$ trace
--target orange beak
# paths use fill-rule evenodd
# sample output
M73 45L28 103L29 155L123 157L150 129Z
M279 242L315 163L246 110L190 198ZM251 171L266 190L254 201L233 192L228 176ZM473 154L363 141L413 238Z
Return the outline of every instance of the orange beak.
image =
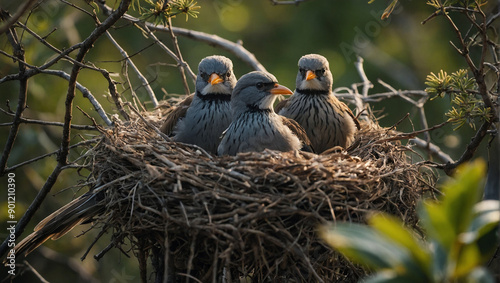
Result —
M224 80L220 78L220 76L215 73L212 73L209 78L208 82L212 85L215 85L223 82Z
M309 80L311 80L317 77L313 71L309 70L306 73L306 78L307 82Z
M294 93L288 88L284 86L277 84L276 83L273 89L271 89L270 93L274 95L290 95Z

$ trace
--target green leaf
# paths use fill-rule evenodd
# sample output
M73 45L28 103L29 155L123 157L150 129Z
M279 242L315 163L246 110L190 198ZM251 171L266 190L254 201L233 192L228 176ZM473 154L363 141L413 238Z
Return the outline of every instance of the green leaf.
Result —
M369 217L369 224L383 235L391 240L395 243L407 249L418 264L424 273L428 273L430 268L430 256L426 248L423 247L423 244L418 241L416 234L405 228L401 221L393 216L383 213L377 213Z
M451 223L443 207L440 203L429 201L425 202L425 201L417 205L418 213L422 226L427 233L430 239L435 241L439 243L447 252L451 249L453 242L457 235L455 234Z
M420 268L419 263L414 260L409 251L394 243L376 230L365 225L337 223L333 225L321 227L319 232L321 237L331 246L337 249L345 256L353 261L374 269L381 270L391 270L399 276L416 278L421 282L425 282L428 278L424 271Z
M443 192L446 197L441 201L442 212L449 222L454 234L457 235L467 230L472 220L473 214L473 207L480 199L483 192L483 187L482 185L486 166L483 160L479 160L458 168L456 178L446 184L443 189Z

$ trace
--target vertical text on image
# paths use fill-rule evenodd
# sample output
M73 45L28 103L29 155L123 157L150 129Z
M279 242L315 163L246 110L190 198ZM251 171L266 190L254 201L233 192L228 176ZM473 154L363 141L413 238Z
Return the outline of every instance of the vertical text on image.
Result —
M16 190L15 173L8 173L7 186L7 212L8 218L7 222L8 238L8 247L11 248L8 253L6 266L9 268L8 273L13 276L15 275L16 262L15 253L15 244L16 240L15 229L17 223L15 214L16 200Z

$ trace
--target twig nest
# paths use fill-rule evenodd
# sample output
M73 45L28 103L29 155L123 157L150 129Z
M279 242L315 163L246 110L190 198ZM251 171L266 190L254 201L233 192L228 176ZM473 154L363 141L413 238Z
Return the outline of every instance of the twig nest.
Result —
M129 239L144 271L145 259L151 254L157 271L177 280L193 277L203 282L220 282L223 276L226 282L238 282L242 278L252 278L257 282L338 282L355 281L366 272L345 260L318 238L317 229L319 225L332 221L363 222L367 211L384 211L400 217L410 226L416 225L415 205L421 194L433 188L434 178L431 172L411 163L407 154L409 149L393 139L398 133L375 126L366 126L359 132L357 144L348 151L333 151L327 154L318 155L300 152L284 152L266 151L219 157L210 155L196 147L173 142L161 136L153 127L161 123L161 110L133 117L134 121L116 125L112 130L103 131L102 140L88 153L94 159L93 170L94 188L100 188L105 194L105 212L98 218L104 230L112 228L114 245L119 247L125 239Z

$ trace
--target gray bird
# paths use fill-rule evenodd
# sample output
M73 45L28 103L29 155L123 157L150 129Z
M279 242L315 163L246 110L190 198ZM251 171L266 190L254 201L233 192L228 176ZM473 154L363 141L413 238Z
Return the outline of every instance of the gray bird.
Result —
M332 91L333 77L329 68L329 64L326 58L320 55L314 54L311 54L301 57L298 63L299 69L296 80L296 89L294 93L291 97L280 102L276 107L276 112L284 116L295 120L305 129L315 151L319 153L335 146L340 146L346 149L354 140L354 136L356 132L360 127L359 123L347 105L337 99Z
M218 155L235 155L240 152L245 152L254 151L259 152L265 149L269 149L281 151L287 151L304 149L311 152L310 143L304 130L295 121L279 115L274 112L273 105L277 94L292 94L291 90L279 84L274 76L263 72L255 71L242 76L238 81L233 91L231 101L231 105L233 121L225 132L218 148Z
M195 93L189 96L180 103L167 117L160 130L167 135L173 135L173 140L180 142L197 145L209 152L215 154L219 143L222 132L228 127L231 121L230 104L231 94L237 80L233 72L233 65L230 59L223 56L214 55L204 58L199 64Z

